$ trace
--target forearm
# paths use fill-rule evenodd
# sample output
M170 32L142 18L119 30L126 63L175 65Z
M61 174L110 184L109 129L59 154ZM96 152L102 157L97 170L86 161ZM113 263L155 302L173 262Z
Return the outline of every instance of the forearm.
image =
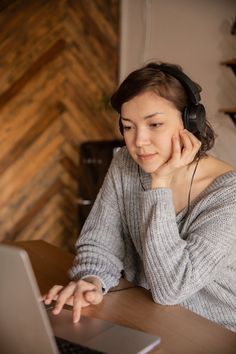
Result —
M82 279L86 280L87 279L98 279L99 284L100 283L104 293L105 293L112 287L116 286L121 276L121 272L123 268L122 262L120 261L113 263L111 263L109 255L105 257L97 256L85 253L82 250L80 256L77 256L73 266L69 272L69 277L75 280ZM94 252L97 252L95 245Z
M90 276L94 276L100 279L105 292L111 287L115 286L119 281L123 267L124 245L122 234L122 228L119 210L112 208L106 200L103 200L100 193L84 226L80 236L76 244L77 254L74 264L70 272L70 276L74 279L78 278L79 279Z
M146 275L151 288L154 300L157 302L165 304L175 304L183 301L201 288L213 278L218 265L225 256L227 249L220 242L220 231L218 228L219 236L216 243L212 242L210 233L214 226L214 218L208 214L202 222L202 227L186 236L186 240L181 238L177 224L172 198L171 191L167 189L161 189L154 192L145 192L141 202L143 213L143 218L142 222L144 226L142 236L143 260Z

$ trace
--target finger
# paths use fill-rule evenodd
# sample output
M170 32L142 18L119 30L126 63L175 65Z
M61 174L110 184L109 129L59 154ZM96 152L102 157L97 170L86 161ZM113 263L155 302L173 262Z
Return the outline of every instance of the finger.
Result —
M73 322L76 323L80 320L81 315L82 301L82 293L80 291L76 291L75 295L74 293L73 304Z
M56 285L52 287L47 294L44 295L44 300L45 304L50 304L52 300L54 300L63 288L64 287L60 285Z
M173 149L172 158L173 160L177 160L178 161L180 159L181 155L181 148L180 139L178 135L174 135L172 138L172 143Z
M185 163L191 163L201 146L201 142L190 132L186 130L183 131L180 131L180 136L181 134L183 144L182 155L183 161L185 161Z
M182 130L184 131L180 131L180 133L186 136L188 136L193 146L195 147L195 146L199 148L200 145L201 147L201 141L198 139L197 138L195 135L186 129Z
M190 134L190 138L192 139L193 147L194 145L194 150L197 152L200 148L202 144L200 140L195 137L191 132Z
M92 283L88 282L85 280L80 280L76 283L74 283L74 287L73 294L70 294L72 295L66 299L70 302L73 298L73 322L76 323L80 320L82 306L83 307L90 305L90 304L86 299L84 296L87 292L93 292L97 290L97 286ZM62 297L63 296L65 295L64 290L63 291ZM60 309L59 305L62 303L59 303L58 308ZM94 300L98 302L98 299ZM68 291L67 294L69 294Z
M90 291L85 293L84 296L85 300L89 303L94 305L98 304L102 301L103 297L102 293L98 289L95 291Z
M66 304L73 307L73 295L72 295L67 299Z
M86 294L92 294L99 290L97 288L94 284L82 280L77 283L77 284L73 299L73 322L76 323L80 320L81 314L81 310L82 308L90 305L90 301L87 301ZM95 299L90 295L92 300L99 301L99 299L95 298Z
M74 292L76 285L74 282L71 282L62 290L58 296L57 301L56 299L56 304L52 312L54 313L52 314L59 314L65 303L70 299Z
M189 136L186 131L180 131L180 135L182 142L182 152L181 157L184 158L190 154L192 153L193 148L193 144Z

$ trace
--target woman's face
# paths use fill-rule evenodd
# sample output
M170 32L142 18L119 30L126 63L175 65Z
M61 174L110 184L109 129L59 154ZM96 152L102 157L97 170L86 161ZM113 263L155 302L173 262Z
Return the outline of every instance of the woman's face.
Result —
M124 130L124 138L128 151L135 162L147 173L152 173L170 159L172 152L172 139L173 135L179 135L179 130L184 129L181 114L175 107L173 103L159 96L154 91L147 91L135 97L129 101L124 103L121 108L121 120Z

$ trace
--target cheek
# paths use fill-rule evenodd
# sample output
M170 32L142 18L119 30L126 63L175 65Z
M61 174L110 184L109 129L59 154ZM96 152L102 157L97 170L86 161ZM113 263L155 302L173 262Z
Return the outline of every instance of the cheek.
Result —
M127 148L131 145L131 140L124 134L123 136L125 144Z
M183 129L182 120L183 119L179 119L179 121L173 126L169 126L159 135L157 140L156 140L161 153L162 153L163 157L167 158L168 159L170 158L172 154L173 144L173 140L172 140L174 135L178 135L180 129Z
M132 140L130 136L126 136L124 133L124 141L128 151L130 152L128 153L132 153L132 150L134 150L134 145Z
M157 140L156 141L156 146L158 147L159 153L163 155L163 157L168 158L171 156L172 150L172 135L168 134L161 134Z

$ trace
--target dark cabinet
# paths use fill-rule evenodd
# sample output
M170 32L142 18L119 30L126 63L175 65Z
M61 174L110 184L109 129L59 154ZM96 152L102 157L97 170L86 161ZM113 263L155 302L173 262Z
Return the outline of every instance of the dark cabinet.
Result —
M102 185L105 176L107 172L110 165L112 159L114 155L121 146L123 146L123 140L113 140L111 141L91 141L81 144L80 149L79 179L78 194L77 200L78 210L78 228L80 232L83 225L89 213L96 198L98 192Z

